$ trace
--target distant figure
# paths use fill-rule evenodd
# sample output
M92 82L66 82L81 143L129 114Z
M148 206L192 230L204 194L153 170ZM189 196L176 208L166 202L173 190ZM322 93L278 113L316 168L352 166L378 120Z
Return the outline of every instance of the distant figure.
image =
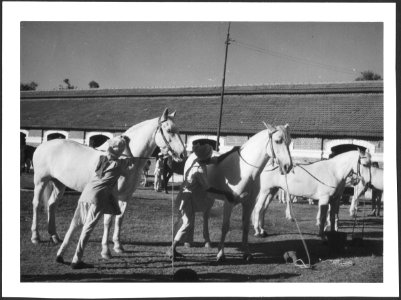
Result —
M142 185L145 187L148 186L147 179L149 175L150 165L151 167L151 161L149 160L148 159L143 169L143 181Z
M161 192L162 190L162 184L163 166L164 168L163 161L163 154L161 153L159 153L158 158L155 165L154 176L154 190L158 192Z

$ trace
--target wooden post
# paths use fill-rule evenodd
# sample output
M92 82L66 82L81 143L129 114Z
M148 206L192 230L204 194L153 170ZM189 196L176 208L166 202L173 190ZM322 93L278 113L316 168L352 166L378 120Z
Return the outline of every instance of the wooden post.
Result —
M230 36L229 38L230 28L230 23L229 23L226 41L225 44L226 44L225 53L225 57L223 74L222 85L221 99L220 103L220 107L219 120L217 133L216 150L217 151L219 151L219 143L221 126L222 116L223 102L224 98L225 80L226 66L227 60L228 46L230 42Z

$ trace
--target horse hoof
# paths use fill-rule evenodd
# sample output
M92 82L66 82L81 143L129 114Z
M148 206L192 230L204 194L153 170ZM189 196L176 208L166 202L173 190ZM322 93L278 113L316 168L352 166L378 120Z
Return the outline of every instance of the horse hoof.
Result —
M121 246L116 246L118 247L114 247L113 249L115 252L120 254L125 252L124 248Z
M253 256L252 255L248 253L249 254L245 254L244 253L243 258L246 262L251 262L253 260Z
M204 247L209 249L212 248L212 244L210 242L206 242L204 246Z
M262 234L258 233L256 233L253 235L257 238L262 238Z
M109 251L107 252L102 252L101 255L102 258L108 260L112 258L112 257Z
M225 262L226 259L225 255L220 255L222 256L217 256L216 262L220 263Z
M184 245L185 248L191 248L192 247L191 243L187 242L185 242Z
M57 235L52 235L50 239L53 244L56 245L60 244L62 241Z
M39 244L40 240L39 238L33 238L32 237L31 242L36 245Z
M59 263L60 263L64 264L64 260L62 256L58 255L56 258L56 262Z

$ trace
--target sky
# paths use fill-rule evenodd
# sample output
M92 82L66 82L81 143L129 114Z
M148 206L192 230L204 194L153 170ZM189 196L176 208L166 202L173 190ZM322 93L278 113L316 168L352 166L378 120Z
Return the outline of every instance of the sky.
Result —
M21 22L20 55L20 80L24 83L34 81L39 84L38 90L56 90L66 77L71 84L80 89L87 89L90 81L94 80L103 88L172 87L201 86L220 86L222 82L225 51L228 22L49 22ZM228 48L226 79L226 86L291 83L347 82L354 81L362 71L370 70L383 77L383 23L377 22L330 23L316 22L232 22L230 29L230 44Z

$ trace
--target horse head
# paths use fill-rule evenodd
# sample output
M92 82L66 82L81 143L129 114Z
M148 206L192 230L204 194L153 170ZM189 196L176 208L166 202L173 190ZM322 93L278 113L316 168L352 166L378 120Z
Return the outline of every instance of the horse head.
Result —
M289 146L291 142L291 137L289 131L289 125L279 125L275 127L269 124L263 122L268 131L269 135L269 139L267 143L267 152L271 159L279 165L281 174L287 174L291 170L293 165L291 155L290 156Z
M365 152L361 151L358 147L359 155L360 164L366 167L369 167L371 164L371 155L369 149L366 149Z
M175 161L179 162L183 160L186 156L186 150L181 138L178 128L174 121L175 112L169 114L167 107L158 121L158 125L154 136L155 142L160 149L163 154L167 154L171 156Z

